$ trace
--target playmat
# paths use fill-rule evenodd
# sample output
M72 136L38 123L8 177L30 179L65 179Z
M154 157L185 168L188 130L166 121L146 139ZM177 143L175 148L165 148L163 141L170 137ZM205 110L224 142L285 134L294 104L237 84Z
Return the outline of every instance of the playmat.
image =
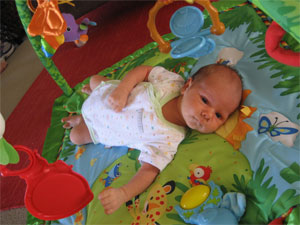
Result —
M161 53L156 42L150 43L99 74L112 79L121 79L129 71L139 65L163 66L168 70L179 73L185 80L201 67L213 63L227 63L239 71L243 81L244 88L242 105L215 134L201 134L196 131L190 131L180 145L174 160L159 175L154 182L146 191L120 207L114 214L106 215L97 197L105 187L119 187L128 182L140 167L138 159L139 153L137 149L90 144L79 146L73 145L69 139L69 130L62 129L60 119L70 114L80 114L83 101L88 97L80 91L82 86L90 81L87 79L77 85L72 93L68 86L63 85L65 93L54 102L51 124L44 145L43 155L50 163L59 159L73 166L73 170L83 176L87 181L94 195L94 199L84 208L70 217L48 222L52 224L214 224L234 224L225 220L222 209L229 209L240 224L279 224L283 221L290 225L300 223L299 206L299 179L300 175L299 158L299 104L299 67L285 65L268 56L265 47L265 37L267 29L272 21L268 14L280 24L284 19L296 21L294 11L297 7L293 1L279 1L283 14L279 17L267 11L264 13L250 2L240 1L221 1L212 4L219 12L219 19L225 24L226 30L222 35L208 35L215 43L215 49L208 55L197 57L172 58L170 54ZM286 34L281 45L299 52L299 45L293 24L287 30L292 32ZM190 197L186 193L196 186L203 188L203 184L210 186L210 191L202 190L206 194L205 198L190 192ZM210 27L211 22L209 14L204 12L204 28ZM173 42L177 38L171 33L164 36L164 40ZM38 219L29 214L28 223L41 223ZM180 207L185 202L188 206L197 201L203 203L184 208ZM53 70L53 64L47 64ZM58 79L62 84L63 80Z

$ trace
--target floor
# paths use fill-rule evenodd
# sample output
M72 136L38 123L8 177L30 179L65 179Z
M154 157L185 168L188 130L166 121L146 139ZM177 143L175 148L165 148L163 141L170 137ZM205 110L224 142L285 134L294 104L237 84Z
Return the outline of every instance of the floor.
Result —
M27 38L23 43L17 47L14 53L6 60L8 64L6 69L1 73L0 78L0 91L1 106L0 110L5 120L7 119L28 89L42 70L43 66L39 60ZM0 225L25 225L27 217L27 210L24 208L19 208L0 212Z
M39 74L42 70L43 66L39 60L27 38L23 43L17 47L15 51L7 60L8 65L6 69L1 74L1 112L4 118L7 119L23 96Z

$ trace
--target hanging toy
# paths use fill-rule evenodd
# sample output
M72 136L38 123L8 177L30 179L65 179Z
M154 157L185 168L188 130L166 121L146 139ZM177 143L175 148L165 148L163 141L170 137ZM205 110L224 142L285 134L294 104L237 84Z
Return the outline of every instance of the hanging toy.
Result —
M27 30L28 32L31 36L35 36L39 35L44 37L51 36L58 36L62 35L65 31L67 27L67 25L58 7L58 0L37 0L38 4L38 5L36 9L32 8L32 4L31 4L30 0L27 0L27 4L30 9L33 10L34 14L29 25L28 26Z
M16 151L3 137L3 136L5 129L5 121L1 113L0 114L0 165L15 164L19 162L19 156Z
M55 220L70 216L74 214L86 206L93 198L93 194L86 179L76 172L72 171L72 166L68 165L63 161L59 160L54 163L49 164L46 159L40 156L36 150L33 151L25 146L15 146L15 150L27 153L30 163L26 168L15 171L16 170L11 171L6 167L0 164L0 172L2 176L18 176L26 181L27 186L24 200L26 207L31 214L37 218L44 220Z
M41 35L41 48L45 56L49 58L52 57L60 45L61 45L65 42L70 42L74 41L77 47L81 47L87 42L88 38L87 33L88 30L87 25L96 26L95 22L91 21L87 18L84 19L80 25L76 24L75 19L71 14L62 14L59 9L58 4L59 4L58 0L38 0L38 5L36 9L31 5L31 0L27 0L27 4L29 8L34 14L30 23L27 29L29 35L34 36ZM68 1L62 1L59 3L67 3L73 5Z
M210 29L200 30L203 26L204 22L204 17L200 9L196 7L191 6L187 6L181 8L175 12L172 16L170 20L170 28L173 34L180 39L171 42L172 49L170 53L173 58L181 58L186 56L196 58L209 54L215 49L215 41L207 37L207 35L211 34Z
M175 28L179 32L178 34L190 39L182 45L182 42L178 43L179 45L173 53L179 58L186 54L192 57L197 57L201 56L202 52L208 52L212 51L213 47L213 43L209 39L205 39L205 36L211 33L216 35L220 35L224 33L225 27L223 23L219 19L219 15L217 9L211 4L210 0L184 0L190 4L196 3L204 7L208 12L212 21L212 26L210 27L210 31L205 30L200 33L197 37L191 38L186 35L193 35L199 32L202 27L200 15L194 8L190 8L185 12L183 11L187 9L179 9L178 11L184 14L183 16L177 16L183 18L182 22L176 18L176 22L170 22L180 26ZM150 35L153 40L158 43L159 50L163 53L169 53L171 49L171 44L167 41L164 40L158 32L157 28L155 23L156 15L160 9L166 5L170 4L174 2L174 0L157 0L154 6L149 12L149 16L147 26L150 32ZM191 49L198 43L201 47L197 46L196 50ZM192 28L192 32L187 29ZM192 43L188 43L189 40ZM187 17L187 20L184 18Z
M266 32L265 39L265 48L269 56L281 63L291 66L298 67L300 67L300 52L297 52L290 50L285 49L280 46L280 42L286 33L286 31L278 24L274 21L273 21L269 27Z
M91 21L87 18L84 18L82 22L79 24L77 24L73 15L65 13L62 13L63 16L67 24L67 28L65 32L64 33L64 38L65 42L74 42L77 47L80 47L84 45L88 40L88 34L87 36L88 29L88 25L92 26L96 26L97 25L95 22Z
M58 0L37 0L38 4L37 8L35 10L31 3L31 0L27 0L27 4L30 10L34 13L31 21L28 26L27 31L29 35L34 36L41 35L41 47L46 57L52 57L55 52L60 45L64 42L64 38L63 33L66 31L67 25L59 9L58 4Z

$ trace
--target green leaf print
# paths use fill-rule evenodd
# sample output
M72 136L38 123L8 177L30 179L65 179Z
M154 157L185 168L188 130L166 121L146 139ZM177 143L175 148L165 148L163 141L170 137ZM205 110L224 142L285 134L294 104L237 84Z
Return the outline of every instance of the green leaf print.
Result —
M289 183L291 184L295 182L300 181L300 167L298 163L296 162L294 162L288 167L282 170L281 169L280 176Z
M277 195L278 191L275 185L271 185L272 177L264 181L266 175L270 167L265 167L264 159L262 159L259 167L254 175L250 181L246 185L241 175L241 181L236 175L234 178L235 184L232 185L240 192L244 193L246 196L246 211L241 219L240 223L244 224L267 224L287 211L291 207L299 203L299 195L295 195L297 191L290 189L286 190L285 192L278 197ZM277 199L275 203L276 196Z

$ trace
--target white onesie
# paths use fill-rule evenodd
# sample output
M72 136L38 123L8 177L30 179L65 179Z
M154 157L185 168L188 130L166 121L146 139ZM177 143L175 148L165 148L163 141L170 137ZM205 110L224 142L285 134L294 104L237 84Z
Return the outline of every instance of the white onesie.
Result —
M127 104L120 113L112 110L107 102L107 98L120 82L119 80L114 80L101 83L91 94L84 103L82 107L82 114L90 133L92 139L95 144L100 143L112 146L126 146L137 149L141 151L139 158L140 161L148 163L162 170L171 162L177 150L178 146L185 136L186 128L168 122L163 116L162 111L162 106L169 101L180 94L180 90L184 83L184 79L178 74L168 71L162 67L154 67L149 74L148 79L149 82L141 82L132 90L128 98Z

